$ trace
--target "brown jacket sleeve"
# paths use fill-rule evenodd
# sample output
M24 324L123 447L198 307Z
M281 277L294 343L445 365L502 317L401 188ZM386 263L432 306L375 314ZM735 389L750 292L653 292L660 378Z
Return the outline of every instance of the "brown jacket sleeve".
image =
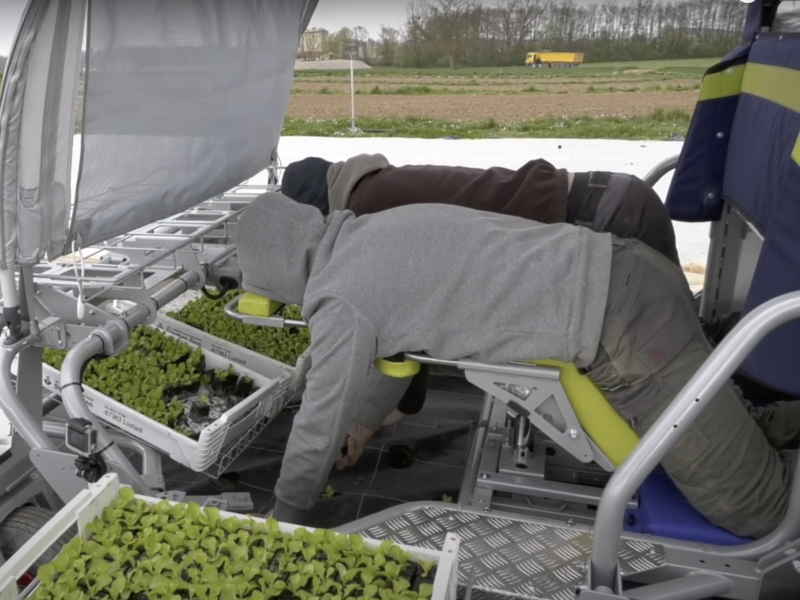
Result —
M530 161L517 170L495 167L488 169L427 165L389 166L364 176L351 192L347 208L359 216L409 204L431 203L450 204L485 211L517 216L548 224L565 222L568 191L568 180L566 172L541 159Z

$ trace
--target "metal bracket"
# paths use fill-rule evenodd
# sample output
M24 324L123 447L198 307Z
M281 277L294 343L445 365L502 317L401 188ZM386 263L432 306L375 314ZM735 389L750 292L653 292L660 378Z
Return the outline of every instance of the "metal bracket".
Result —
M165 480L162 474L142 473L142 477L145 482L151 489L156 490L161 490L165 489Z
M593 567L591 559L586 563L585 572L585 583L580 588L579 596L581 600L588 598L591 600L607 600L612 598L618 600L629 600L631 599L619 595L623 589L623 585L622 578L619 566L619 558L616 566L613 579L614 590L598 585L596 590L592 571Z
M36 292L36 308L40 315L41 346L59 349L68 349L109 323L116 323L121 332L127 332L127 328L118 317L96 306L89 307L84 316L82 324L77 321L77 297L48 285L38 285ZM122 351L127 345L127 334L115 340L103 340L107 344L111 341L110 346L114 353ZM155 314L155 306L148 295L147 305Z
M77 477L75 466L75 455L63 452L35 449L30 452L30 459L36 469L45 481L57 494L63 503L68 503L83 490L88 486L87 482ZM120 479L120 484L132 486L132 481L126 472L111 461L107 461L108 470L117 473Z
M587 436L588 442L594 453L594 462L601 468L607 472L612 473L616 470L615 466L605 454L589 436Z
M465 372L467 380L489 394L505 403L513 413L524 416L537 428L581 462L588 463L594 461L595 455L561 384L559 370L551 368L536 367L536 379L528 375L517 375L475 370L466 367Z

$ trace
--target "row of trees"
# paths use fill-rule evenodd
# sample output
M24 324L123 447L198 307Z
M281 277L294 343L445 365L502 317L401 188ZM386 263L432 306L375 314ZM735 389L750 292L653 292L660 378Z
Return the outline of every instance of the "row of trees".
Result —
M325 43L327 55L343 59L356 50L358 57L374 65L413 67L447 66L451 67L521 65L529 51L540 50L584 52L586 62L685 58L721 56L738 43L741 37L746 5L736 0L635 0L625 4L609 0L590 5L578 5L572 0L498 0L493 6L477 0L412 0L408 6L408 16L402 28L383 27L373 38L363 27L345 28L329 36Z

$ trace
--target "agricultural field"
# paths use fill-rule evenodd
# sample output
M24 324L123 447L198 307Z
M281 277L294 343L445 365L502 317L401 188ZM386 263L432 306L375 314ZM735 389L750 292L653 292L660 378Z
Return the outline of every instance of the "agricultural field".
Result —
M673 139L686 133L705 69L715 63L714 59L589 64L574 68L532 69L523 67L444 69L368 69L355 71L355 104L357 124L362 133L394 136L483 138L488 137L599 137L623 139ZM297 70L284 135L350 135L350 70Z

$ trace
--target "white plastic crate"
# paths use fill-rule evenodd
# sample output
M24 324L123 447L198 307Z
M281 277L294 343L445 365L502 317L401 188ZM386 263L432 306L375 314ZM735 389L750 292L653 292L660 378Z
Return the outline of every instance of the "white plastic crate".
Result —
M289 373L280 373L276 378L269 378L234 364L236 372L252 379L256 391L202 430L197 440L191 439L86 385L83 386L86 405L95 416L105 422L161 451L177 462L197 472L208 472L215 476L221 474L264 428L289 402L291 377ZM56 392L60 390L60 372L43 363L42 382L45 388ZM231 362L204 350L206 369L225 369L231 367Z
M243 367L253 372L268 376L273 376L277 369L291 374L290 390L290 399L298 399L303 390L305 378L310 367L310 351L306 350L299 358L295 366L291 366L271 358L210 334L163 314L159 313L152 326L157 328L192 345L200 347L209 352L223 357L235 365Z
M0 568L0 600L15 600L20 597L17 590L17 581L30 571L39 557L73 526L77 525L79 535L86 537L88 525L97 517L101 516L103 509L111 504L118 496L121 487L117 475L111 472L81 492L58 513ZM397 544L414 559L420 561L437 561L437 571L434 579L432 600L456 600L458 573L459 538L450 532L446 537L441 551ZM296 526L281 523L281 530L291 533L297 530ZM365 538L367 547L378 548L381 542ZM162 500L150 497L136 496L141 499L155 505ZM242 515L221 511L221 516L242 518ZM261 519L253 517L254 521L265 522Z

